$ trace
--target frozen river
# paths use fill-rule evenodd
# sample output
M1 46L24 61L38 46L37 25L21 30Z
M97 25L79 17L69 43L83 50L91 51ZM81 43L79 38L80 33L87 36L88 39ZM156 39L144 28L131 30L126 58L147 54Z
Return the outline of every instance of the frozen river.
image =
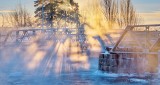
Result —
M147 79L129 78L124 76L122 77L120 77L116 74L109 74L103 73L97 70L97 62L98 64L97 58L93 58L95 59L90 59L90 65L91 65L90 69L86 70L80 70L69 72L63 72L56 74L58 73L50 72L49 74L45 75L43 71L43 66L36 69L32 71L29 71L22 67L25 67L21 65L20 64L18 61L11 64L8 64L4 66L3 67L1 63L0 76L0 85L159 85L160 81L159 82L159 78Z
M98 59L96 54L94 57L82 56L77 57L77 55L66 57L67 56L66 51L68 51L64 49L64 45L57 43L56 44L48 42L44 44L46 45L37 44L33 43L28 45L27 46L22 44L5 46L1 46L0 51L0 85L159 85L160 83L160 78L145 79L141 79L130 77L130 78L125 75L121 75L121 77L117 74L108 74L98 71Z

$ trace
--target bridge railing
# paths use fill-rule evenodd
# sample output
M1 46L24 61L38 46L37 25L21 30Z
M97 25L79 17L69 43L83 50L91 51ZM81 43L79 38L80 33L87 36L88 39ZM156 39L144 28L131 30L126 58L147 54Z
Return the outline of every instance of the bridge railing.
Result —
M82 32L80 29L80 31L74 28L72 29L65 28L63 29L31 29L17 30L13 30L8 33L5 35L1 35L0 38L0 43L5 43L12 42L12 43L16 41L17 42L31 42L36 39L34 37L40 36L44 38L45 39L52 39L56 41L56 40L60 41L62 39L63 35L67 36L67 38L72 38L73 41L82 41L86 38L84 38L85 36L82 29ZM81 38L77 40L76 37L77 39L77 37ZM74 38L75 36L76 38Z
M115 52L116 51L120 48L133 48L135 47L141 49L142 51L146 50L150 50L150 48L151 48L156 44L160 37L160 24L156 24L152 25L131 25L126 27L126 28L118 40L114 46L111 50L111 52ZM120 52L122 52L121 50Z

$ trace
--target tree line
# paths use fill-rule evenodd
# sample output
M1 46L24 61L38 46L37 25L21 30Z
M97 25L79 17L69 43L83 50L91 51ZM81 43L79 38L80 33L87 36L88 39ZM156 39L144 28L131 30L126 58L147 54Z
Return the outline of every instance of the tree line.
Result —
M136 10L135 10L133 5L132 4L131 0L104 0L102 1L103 3L103 12L108 23L108 26L109 28L113 28L114 25L117 24L121 27L123 27L129 25L136 25L140 23L141 23L141 21L140 17L136 12Z
M80 24L82 20L79 18L82 17L79 13L79 5L73 0L35 0L34 3L34 7L36 8L35 12L35 16L36 20L33 21L30 12L27 11L26 7L25 7L20 4L15 8L13 13L9 13L9 14L6 19L8 22L9 23L13 25L11 26L18 27L28 27L33 25L33 23L36 23L36 26L41 26L43 23L48 28L52 28L60 25L63 27L67 25L73 24L74 26L76 23L76 26ZM133 6L131 0L100 0L102 1L102 5L101 6L103 10L102 11L108 24L108 25L109 28L113 28L115 24L117 24L121 27L128 25L132 25L139 24L141 21L139 16ZM43 18L43 22L42 20Z
M23 6L20 4L18 4L13 10L8 12L9 13L4 13L3 18L2 28L3 27L8 27L6 26L13 27L17 27L15 28L22 27L28 27L32 26L33 22L34 21L30 18L32 18L30 12L29 13L25 6Z

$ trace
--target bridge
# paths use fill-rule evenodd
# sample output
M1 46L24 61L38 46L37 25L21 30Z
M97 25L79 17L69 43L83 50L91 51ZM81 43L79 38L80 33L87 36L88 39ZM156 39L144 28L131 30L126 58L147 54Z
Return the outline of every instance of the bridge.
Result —
M127 26L123 33L122 33L120 37L117 41L113 46L114 47L108 47L107 51L109 52L105 53L101 53L99 59L99 70L100 70L111 73L127 73L129 74L134 73L139 74L152 73L156 73L159 71L160 59L160 37L160 24L156 24L152 25L131 25Z
M66 49L70 49L71 51L71 49L76 47L77 49L81 49L74 53L79 54L85 54L86 50L87 50L86 41L87 41L85 33L83 28L77 28L79 29L75 28L53 28L51 29L24 29L16 30L12 30L6 33L1 32L0 35L0 44L1 48L3 46L10 46L14 44L16 45L19 44L17 45L23 44L23 46L33 43L40 43L47 41L52 41L54 43L58 43L65 44L63 43L68 42L67 46L65 46ZM75 54L73 53L68 53L71 54Z
M126 27L126 28L118 39L116 43L112 36L111 38L111 33L106 34L105 36L109 42L108 44L104 43L104 42L100 37L96 36L94 38L98 40L100 43L102 47L107 46L107 53L103 53L100 55L99 62L99 69L103 71L121 73L138 73L149 72L153 73L157 72L157 68L159 64L158 58L159 59L160 39L160 24L155 24L157 25L131 25ZM27 29L13 30L6 33L1 32L0 35L0 47L8 46L19 45L23 44L23 46L28 45L31 43L36 43L40 44L47 41L51 41L56 44L52 46L54 46L58 45L55 43L58 43L64 46L67 51L67 56L73 55L76 54L82 54L86 55L87 49L88 51L87 44L87 39L85 34L85 30L82 28L54 28L50 29ZM63 43L68 42L67 45ZM75 48L77 48L76 52ZM75 52L70 52L73 51ZM146 66L148 67L143 67Z

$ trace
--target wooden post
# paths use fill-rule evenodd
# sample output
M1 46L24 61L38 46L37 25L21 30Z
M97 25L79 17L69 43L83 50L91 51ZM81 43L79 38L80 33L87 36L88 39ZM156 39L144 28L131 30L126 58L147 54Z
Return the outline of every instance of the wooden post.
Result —
M16 31L16 42L19 42L19 31Z

